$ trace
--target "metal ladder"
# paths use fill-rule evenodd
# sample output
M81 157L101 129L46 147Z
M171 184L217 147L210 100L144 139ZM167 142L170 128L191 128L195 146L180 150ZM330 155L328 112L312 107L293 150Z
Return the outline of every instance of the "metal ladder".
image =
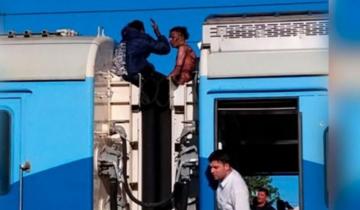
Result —
M95 168L94 173L95 181L94 198L94 209L101 210L109 209L109 196L106 191L101 179L98 175L97 160L102 148L107 144L112 141L110 133L111 124L117 124L122 126L126 131L128 142L128 154L129 159L128 163L128 182L135 196L141 199L141 171L141 113L139 110L139 92L138 88L125 81L120 77L114 75L107 71L100 71L95 76L95 110L94 117L95 121L94 130L94 149L94 164ZM129 204L129 209L134 210L141 209L138 205L132 203L130 199L126 199Z
M141 199L141 156L141 143L142 135L141 128L142 124L141 119L141 113L139 107L139 88L117 76L113 76L110 85L111 91L113 92L110 103L110 111L111 115L110 117L112 122L122 125L125 129L129 142L128 146L129 150L128 155L129 159L128 164L128 181L134 195L139 199ZM132 202L129 198L128 200L130 203L130 210L142 209L139 206Z

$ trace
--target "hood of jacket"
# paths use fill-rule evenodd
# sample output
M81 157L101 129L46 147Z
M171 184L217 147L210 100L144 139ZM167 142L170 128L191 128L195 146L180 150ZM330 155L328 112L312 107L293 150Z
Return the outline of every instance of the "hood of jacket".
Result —
M147 38L147 34L143 33L144 32L139 31L136 29L129 27L127 27L122 30L122 36L124 41L135 39L142 38L140 39L145 39Z

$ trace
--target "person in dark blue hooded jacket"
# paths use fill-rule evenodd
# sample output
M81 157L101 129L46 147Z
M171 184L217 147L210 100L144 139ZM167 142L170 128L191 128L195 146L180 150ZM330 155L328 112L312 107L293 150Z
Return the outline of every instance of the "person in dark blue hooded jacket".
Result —
M126 25L121 32L122 36L122 40L120 44L125 43L126 47L126 52L125 56L126 64L126 73L122 75L124 79L138 86L139 80L138 73L141 73L143 77L149 76L153 72L155 72L155 67L147 60L151 53L162 55L168 54L170 51L170 46L167 38L160 33L159 28L155 21L151 20L153 29L158 39L155 39L145 32L143 21L135 20ZM116 60L116 54L115 57Z

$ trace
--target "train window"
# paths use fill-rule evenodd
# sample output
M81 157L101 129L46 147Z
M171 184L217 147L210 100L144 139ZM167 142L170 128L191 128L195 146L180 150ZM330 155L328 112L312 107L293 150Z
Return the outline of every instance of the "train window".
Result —
M299 175L299 124L297 98L293 99L235 100L218 100L216 103L217 111L216 118L216 142L229 152L234 166L242 175L249 176L257 176L264 175L268 176L279 175Z
M0 110L0 195L6 194L9 192L10 186L10 154L11 156L10 149L11 142L10 137L11 139L10 132L10 128L11 120L9 112L8 112L4 110Z

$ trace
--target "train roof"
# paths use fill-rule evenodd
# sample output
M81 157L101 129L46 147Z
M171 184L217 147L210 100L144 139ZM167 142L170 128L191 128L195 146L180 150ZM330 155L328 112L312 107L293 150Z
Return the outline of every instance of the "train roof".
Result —
M28 37L20 36L15 36L11 38L3 35L0 39L0 81L14 81L55 80L83 80L87 77L92 77L95 71L102 70L99 68L110 68L104 64L111 63L113 49L113 40L104 36L93 37L73 36L47 36L49 37L35 36ZM100 50L103 54L102 56L98 53Z
M210 24L220 24L224 23L228 24L233 23L242 23L265 22L270 22L277 21L275 22L288 21L298 21L315 20L319 20L323 19L326 20L328 19L328 15L326 11L307 11L305 12L283 12L261 13L252 13L230 14L221 14L211 15L206 18L204 23L205 25Z

